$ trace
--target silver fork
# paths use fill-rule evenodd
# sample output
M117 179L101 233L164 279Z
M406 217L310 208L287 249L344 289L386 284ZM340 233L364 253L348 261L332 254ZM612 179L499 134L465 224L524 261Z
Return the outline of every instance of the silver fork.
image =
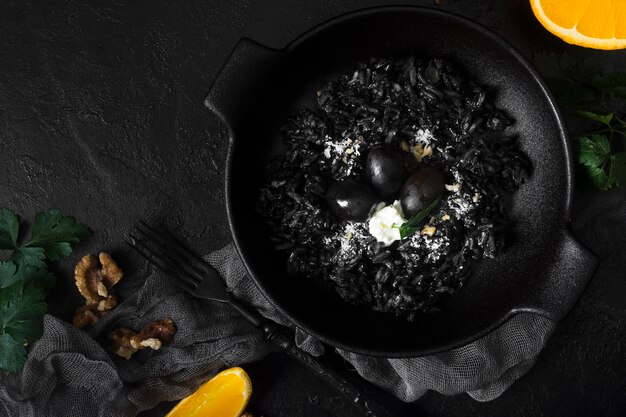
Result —
M357 406L367 417L390 417L394 415L380 401L386 398L389 403L389 395L374 387L357 380L302 350L295 345L292 331L264 317L260 313L239 301L229 292L225 283L213 267L179 243L167 232L153 227L141 221L124 241L151 264L173 278L178 286L196 297L216 302L227 303L263 332L265 340L275 344L304 365L320 378L338 390Z

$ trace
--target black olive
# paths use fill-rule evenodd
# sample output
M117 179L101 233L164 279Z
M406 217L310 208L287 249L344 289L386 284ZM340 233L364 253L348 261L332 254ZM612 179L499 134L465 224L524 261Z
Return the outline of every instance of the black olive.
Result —
M422 210L430 205L433 201L441 196L445 187L444 177L441 171L437 168L430 166L422 166L415 171L411 175L406 181L400 193L400 199L402 208L404 215L408 218L412 217Z
M378 201L374 192L370 187L363 183L352 180L344 180L332 184L328 189L326 195L326 199L330 209L336 216L346 220L357 221L365 221L372 208Z
M367 157L365 171L366 178L378 193L385 199L396 196L407 176L404 160L400 151L389 148L378 148L370 151Z

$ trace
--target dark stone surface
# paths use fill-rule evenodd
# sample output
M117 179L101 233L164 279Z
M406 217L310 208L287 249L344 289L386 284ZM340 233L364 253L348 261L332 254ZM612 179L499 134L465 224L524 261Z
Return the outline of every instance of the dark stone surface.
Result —
M160 219L203 253L225 245L229 239L222 188L226 144L219 124L201 104L212 80L237 40L244 35L275 48L283 45L308 28L338 14L365 7L399 2L358 0L338 1L170 1L166 0L134 1L115 0L55 2L4 0L0 16L0 204L28 217L48 207L56 207L92 226L96 234L78 248L77 252L112 251L130 276L142 263L123 246L122 237L136 219ZM626 278L623 272L623 248L607 238L605 246L596 248L604 263L577 306L559 327L534 368L501 397L489 403L477 403L466 395L447 397L433 393L406 407L408 415L439 416L464 415L487 416L620 416L626 414L626 349L624 345L626 325ZM256 389L250 409L271 416L357 416L347 403L283 354L275 354L249 367ZM532 17L527 0L491 1L449 1L415 1L399 3L428 5L463 14L492 28L528 55L535 51L564 51L586 57L606 67L624 66L626 52L603 52L568 46L546 33ZM53 313L67 319L79 301L71 277L73 258L59 265L60 284L51 298ZM171 404L165 404L145 416L162 416ZM577 200L581 207L599 196L595 194ZM593 238L594 229L586 229L588 239Z

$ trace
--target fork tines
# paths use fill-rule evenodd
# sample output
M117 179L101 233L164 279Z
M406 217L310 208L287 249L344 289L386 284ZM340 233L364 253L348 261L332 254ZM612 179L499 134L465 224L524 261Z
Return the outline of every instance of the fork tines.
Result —
M173 276L176 280L185 290L190 291L195 290L202 279L207 270L201 259L178 243L164 232L156 229L142 222L134 228L134 233L129 233L125 242L136 251L150 263L167 274Z

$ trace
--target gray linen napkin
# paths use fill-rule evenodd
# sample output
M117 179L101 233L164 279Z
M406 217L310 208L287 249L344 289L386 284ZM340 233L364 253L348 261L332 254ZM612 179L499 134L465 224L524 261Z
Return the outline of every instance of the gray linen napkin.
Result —
M50 315L44 316L44 335L31 348L27 362L21 374L0 373L0 416L131 416L155 406L158 402L179 399L189 394L202 382L223 368L247 363L260 359L275 348L263 342L261 333L226 305L196 299L178 290L166 275L148 271L133 278L145 277L145 282L134 294L127 296L119 306L86 333ZM404 401L414 401L431 389L446 394L467 393L479 401L487 401L497 397L530 368L556 326L554 322L529 312L516 316L482 339L452 351L420 358L406 359L374 358L343 351L338 352L354 366L363 377L391 392ZM626 226L626 191L616 190L582 200L584 208L574 224L574 229L589 248L598 250L600 257L599 275L616 273L626 267L626 257L616 257L614 252L626 246L626 235L621 232ZM101 345L108 331L121 326L141 328L149 321L171 317L179 328L175 337L159 351L140 350L130 361L110 355ZM230 245L207 256L239 298L253 304L266 316L287 325L287 321L276 313L247 276L234 247ZM324 347L320 342L300 331L296 331L296 343L313 354L322 354ZM609 269L602 262L603 258L621 259L621 264ZM614 243L607 247L606 240Z
M176 400L189 394L202 382L223 368L243 364L260 359L275 348L263 341L261 333L229 307L219 303L195 299L175 287L168 276L154 272L148 274L142 287L86 332L49 315L44 316L44 335L33 346L21 374L0 373L0 415L32 417L47 416L131 416L155 406L161 401ZM381 359L345 352L340 352L365 378L395 394L404 401L415 401L430 388L449 395L467 391L475 398L483 401L495 398L530 367L555 325L540 316L524 314L516 317L491 334L481 340L451 352L415 359ZM159 351L142 350L129 360L110 355L103 347L107 331L120 327L142 328L147 322L171 317L177 325L178 330L174 338ZM246 274L243 266L232 244L207 256L207 260L216 267L239 298L255 306L266 316L286 325L287 321L275 312ZM303 332L296 331L296 343L316 356L324 352L323 345Z

